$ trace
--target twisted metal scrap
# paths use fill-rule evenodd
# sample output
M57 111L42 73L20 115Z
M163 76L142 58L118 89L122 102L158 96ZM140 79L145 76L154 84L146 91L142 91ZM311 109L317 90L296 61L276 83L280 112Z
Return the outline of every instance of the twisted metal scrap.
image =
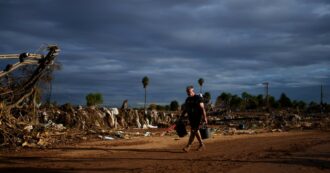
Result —
M48 52L46 55L25 53L19 54L14 54L0 55L0 59L19 59L19 62L14 64L10 64L2 71L0 71L0 78L8 77L9 74L22 67L28 65L37 65L36 69L35 69L30 77L22 83L14 87L10 87L6 86L5 88L1 88L0 101L4 103L7 108L18 106L21 102L28 98L34 93L35 87L38 81L43 75L48 67L54 63L54 61L60 50L58 46L52 45L47 47Z

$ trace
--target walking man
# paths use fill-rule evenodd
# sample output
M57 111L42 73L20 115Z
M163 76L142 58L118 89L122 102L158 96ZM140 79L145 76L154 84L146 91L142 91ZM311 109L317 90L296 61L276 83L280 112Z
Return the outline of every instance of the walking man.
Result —
M183 110L181 115L181 119L187 112L191 128L191 132L188 143L183 149L185 152L189 152L191 146L194 140L195 136L199 142L199 146L198 151L201 151L205 149L205 146L203 142L199 131L200 126L202 119L207 125L207 121L206 112L204 108L204 104L201 96L195 94L193 86L187 86L186 91L188 96L185 102Z

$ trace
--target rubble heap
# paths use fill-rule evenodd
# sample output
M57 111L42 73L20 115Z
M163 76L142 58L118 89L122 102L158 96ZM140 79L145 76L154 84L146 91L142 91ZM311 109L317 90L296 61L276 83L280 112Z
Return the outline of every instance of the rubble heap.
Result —
M279 132L293 130L307 130L311 129L326 130L330 129L330 113L298 113L293 111L279 110L275 110L270 112L227 112L219 114L210 113L208 118L210 124L218 125L218 131L221 131L224 135L243 134L253 134L259 131L266 132Z
M46 77L51 70L51 68L54 64L55 59L60 50L58 46L54 45L47 45L44 49L48 52L45 54L26 53L16 54L1 54L0 59L2 62L6 62L17 59L16 63L7 65L4 70L0 71L0 140L0 144L13 144L22 143L22 141L28 141L28 139L24 139L24 134L34 132L36 128L31 128L31 126L26 126L27 122L31 122L31 118L35 116L28 116L22 117L19 113L23 112L19 110L25 110L29 114L34 113L36 105L36 99L39 93L37 85L40 80ZM40 135L39 133L34 136Z
M177 115L172 112L166 112L148 111L146 115L145 115L143 110L131 109L122 109L102 107L91 107L73 106L69 104L65 104L61 106L54 106L50 105L40 107L34 114L29 107L18 109L11 109L11 112L3 106L0 116L0 145L5 146L11 146L15 147L19 146L36 147L45 147L52 146L53 144L80 140L86 138L86 136L91 135L94 137L110 135L115 136L119 136L118 131L124 130L130 128L142 129L157 128L165 128L174 123Z
M89 138L99 138L107 140L116 138L127 139L135 133L129 133L132 129L136 129L167 128L173 125L181 112L160 112L153 110L146 113L140 109L123 109L104 107L91 107L73 106L69 104L65 104L60 106L49 105L40 107L34 114L30 107L25 107L18 109L7 109L2 105L0 116L0 145L5 146L46 147L50 147L55 144L73 141L77 141ZM330 119L328 114L312 114L300 115L284 111L275 111L270 113L260 112L245 112L243 113L233 112L222 114L208 114L209 123L213 128L213 132L225 135L244 134L252 134L264 132L278 132L296 129L312 129L329 130L330 124ZM152 135L150 132L143 135L148 136Z

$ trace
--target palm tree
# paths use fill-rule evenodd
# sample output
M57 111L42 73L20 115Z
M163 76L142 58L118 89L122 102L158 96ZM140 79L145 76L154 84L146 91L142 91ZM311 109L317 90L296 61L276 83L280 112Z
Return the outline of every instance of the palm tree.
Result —
M204 81L204 79L203 78L199 78L198 81L198 82L200 86L200 93L202 93L202 88Z
M142 82L142 83L145 90L145 98L144 103L145 101L144 106L144 111L146 111L146 90L147 86L149 83L149 79L147 76L143 77Z

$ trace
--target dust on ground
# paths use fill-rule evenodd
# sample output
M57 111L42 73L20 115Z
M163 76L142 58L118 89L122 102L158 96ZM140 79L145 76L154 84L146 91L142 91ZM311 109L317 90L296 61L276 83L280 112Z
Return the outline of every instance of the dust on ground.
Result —
M140 136L127 139L109 140L97 138L88 139L80 142L68 144L60 144L47 149L27 148L22 148L14 150L2 150L0 153L0 172L48 172L52 173L73 172L155 172L159 173L166 172L229 172L233 173L266 172L270 173L275 172L330 172L330 133L318 131L291 131L289 132L281 132L253 134L231 135L214 134L212 138L204 140L207 147L205 151L196 151L198 144L196 140L193 146L192 151L188 153L184 153L182 149L188 140L188 136L180 138L175 135L155 136ZM137 133L132 130L131 133Z

